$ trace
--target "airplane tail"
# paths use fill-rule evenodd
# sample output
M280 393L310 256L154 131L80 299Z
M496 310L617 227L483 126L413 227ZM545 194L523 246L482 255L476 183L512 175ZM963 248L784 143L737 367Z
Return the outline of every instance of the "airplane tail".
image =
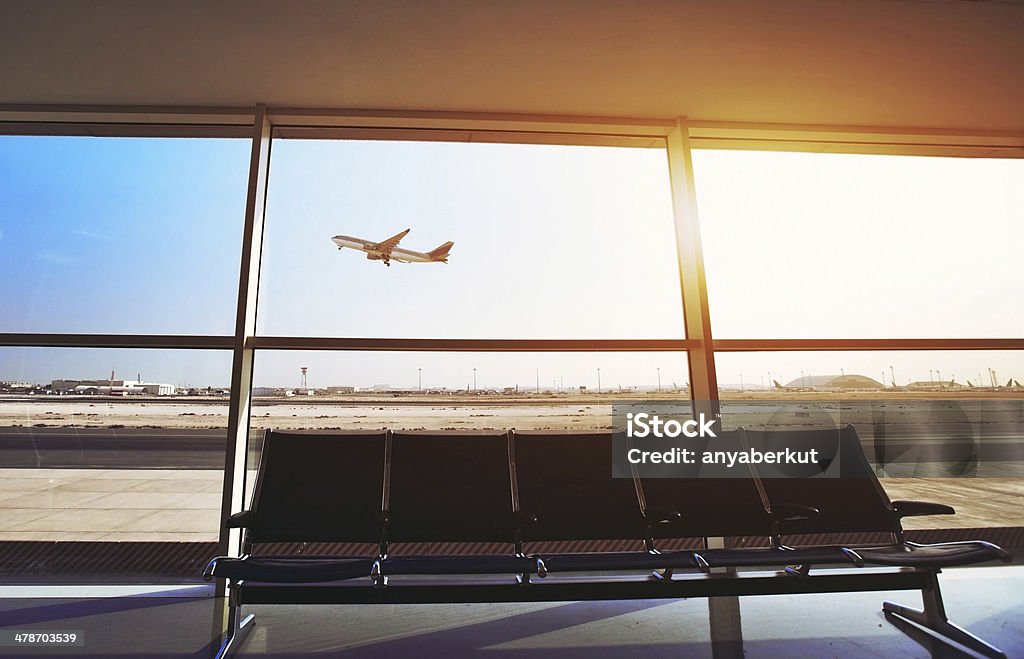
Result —
M772 382L775 388L780 390L784 388L777 380L772 380Z
M428 252L428 255L435 261L447 262L448 255L455 242L449 241Z

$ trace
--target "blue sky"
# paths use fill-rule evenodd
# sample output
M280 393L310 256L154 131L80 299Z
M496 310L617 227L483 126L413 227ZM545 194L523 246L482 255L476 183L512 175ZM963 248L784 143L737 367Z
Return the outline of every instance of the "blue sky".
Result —
M0 332L224 334L232 333L248 160L248 144L245 140L111 139L56 137L0 137L0 253L4 283L0 290Z
M660 149L449 143L281 140L273 147L258 321L259 332L270 335L487 338L679 338L682 326L666 158ZM1024 336L1024 285L1017 256L1024 241L1024 162L894 157L699 151L694 156L715 336L752 338L789 337ZM249 144L244 140L0 137L0 331L192 334L231 334L233 324ZM660 368L664 385L687 380L685 358L679 354L587 355L300 353L277 351L257 355L257 385L298 385L298 365L310 366L310 383L413 386L422 367L425 386L466 386L476 367L479 386L534 385L539 368L542 385L595 386L599 367L604 387L655 384ZM111 371L179 384L228 384L230 361L221 352L0 349L0 379L48 380L60 377L106 377ZM720 382L758 384L768 373L785 382L804 372L857 372L876 378L895 360L898 381L928 378L932 368L964 380L993 367L1006 376L1024 377L1020 353L720 355ZM379 240L411 227L403 246L424 251L453 239L450 264L383 264L329 242L338 233Z

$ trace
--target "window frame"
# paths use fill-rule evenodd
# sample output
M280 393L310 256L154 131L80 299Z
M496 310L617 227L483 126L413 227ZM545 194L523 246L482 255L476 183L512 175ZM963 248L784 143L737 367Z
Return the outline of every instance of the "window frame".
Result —
M714 353L844 350L1024 350L1024 337L900 339L713 339L691 155L693 148L830 152L998 158L1024 158L1024 135L1004 132L845 126L761 124L688 120L684 117L662 119L450 112L329 109L255 106L246 107L99 106L0 104L0 135L74 135L104 137L246 137L251 143L234 334L230 335L119 335L40 333L0 333L0 347L42 347L208 349L232 351L232 372L221 518L238 511L243 502L254 354L258 350L328 350L540 352L680 351L688 355L692 400L709 406L715 415L719 396ZM386 339L370 337L257 337L255 325L270 154L274 138L312 138L326 139L421 140L646 147L667 149L685 340L626 340ZM237 530L221 532L219 550L236 554L241 546Z

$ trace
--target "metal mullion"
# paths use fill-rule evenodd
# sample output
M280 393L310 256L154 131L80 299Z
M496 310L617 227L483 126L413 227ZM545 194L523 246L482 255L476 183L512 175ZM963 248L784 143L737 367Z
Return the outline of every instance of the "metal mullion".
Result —
M696 347L690 350L688 359L692 397L693 402L708 401L713 408L704 412L717 415L718 394L708 300L687 123L685 118L679 118L667 141L677 253L686 338L698 342Z
M1024 350L1024 338L992 338L932 339L910 338L908 339L718 339L713 342L715 352L768 352L791 351L879 351L896 350L907 351L930 350Z
M155 124L172 124L177 125L202 124L231 125L249 127L253 125L254 116L252 107L117 105L8 104L0 103L0 122L57 123L87 124L94 123Z
M283 128L304 127L325 128L329 127L354 128L445 129L460 131L526 132L663 137L674 129L675 121L664 119L613 117L574 115L541 115L533 114L433 111L273 107L268 110L274 126Z
M85 348L140 348L163 349L190 349L203 350L232 349L235 337L216 335L124 335L72 334L19 333L0 333L0 347L62 347Z
M244 493L254 350L247 345L247 339L255 333L256 311L271 138L271 126L266 114L266 108L261 105L256 108L253 132L240 265L235 334L233 338L233 361L221 513L220 535L218 549L221 554L236 555L240 549L240 535L238 531L224 528L225 520L244 505ZM218 581L218 595L223 594L223 584Z
M464 352L658 352L687 351L699 347L699 341L682 339L579 339L454 339L331 337L297 337L257 336L249 338L246 346L257 349L297 350L381 351Z
M720 411L716 369L694 179L688 126L685 118L678 118L675 129L667 136L668 154L678 262L686 338L699 340L699 346L689 351L690 389L694 415L705 414L719 419ZM708 617L713 652L716 657L742 657L742 636L739 601L737 597L708 598ZM709 537L704 540L709 547L725 547L725 538Z
M242 138L251 137L251 126L227 124L195 124L110 122L96 123L67 121L63 122L5 122L0 119L0 135L15 136L111 137L158 138Z
M694 121L689 123L689 134L696 148L737 148L779 150L808 150L850 152L865 152L881 150L887 153L933 153L940 156L944 151L951 155L980 155L989 152L995 157L1021 157L1024 153L1024 133L1003 131L838 125L781 124L713 121Z
M359 126L279 126L275 124L273 137L285 139L312 139L447 142L587 146L613 146L639 148L664 148L664 140L662 136L585 132L554 132L542 130L481 130L425 127L419 128Z

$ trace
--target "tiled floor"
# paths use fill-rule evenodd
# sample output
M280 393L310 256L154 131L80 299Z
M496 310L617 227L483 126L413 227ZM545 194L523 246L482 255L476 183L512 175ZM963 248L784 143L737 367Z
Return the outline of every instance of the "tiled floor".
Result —
M173 541L216 541L224 473L218 470L32 469L0 469L0 540Z
M240 656L283 657L310 654L361 657L451 657L455 656L528 657L712 656L706 599L522 604L336 606L255 606L246 610L256 613L256 625L241 649ZM92 586L75 593L92 599L56 598L75 591L64 588L0 588L0 629L76 630L84 633L84 647L44 652L51 656L210 656L217 645L213 628L214 600L200 587L173 593L152 590L145 596L129 596L126 588ZM883 598L916 606L921 602L916 592L745 597L741 599L743 651L747 657L926 657L929 653L885 621L879 609ZM1024 566L948 570L941 576L948 612L954 620L1014 656L1024 656ZM9 646L0 648L0 655L25 653Z

